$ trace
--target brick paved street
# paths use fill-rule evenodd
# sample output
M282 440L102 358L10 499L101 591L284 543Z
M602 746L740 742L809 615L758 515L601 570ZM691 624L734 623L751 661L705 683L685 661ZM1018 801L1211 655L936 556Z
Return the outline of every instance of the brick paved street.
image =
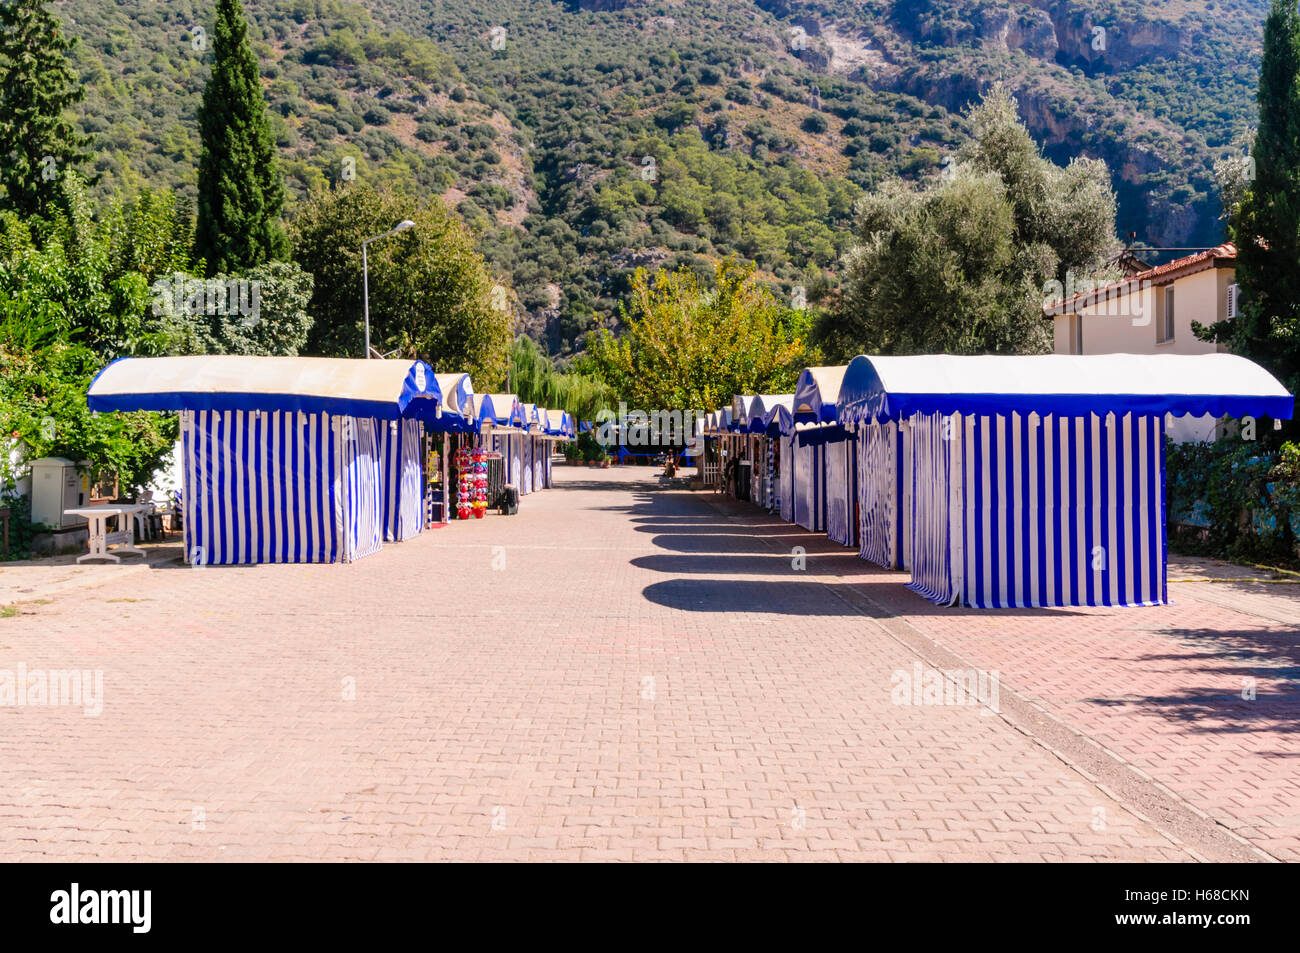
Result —
M659 489L650 468L601 471L556 466L557 489L526 497L517 516L437 529L349 566L101 568L72 575L66 565L0 567L0 602L20 600L18 616L0 619L0 669L103 669L103 708L0 707L0 859L600 859L1091 860L1300 859L1296 587L1192 582L1172 585L1176 606L1155 609L974 612L935 608L840 547L712 494ZM953 659L1001 674L1000 714L977 705L899 705L890 698L893 675ZM1255 678L1257 701L1242 701L1243 677ZM792 546L806 548L806 569L792 569Z

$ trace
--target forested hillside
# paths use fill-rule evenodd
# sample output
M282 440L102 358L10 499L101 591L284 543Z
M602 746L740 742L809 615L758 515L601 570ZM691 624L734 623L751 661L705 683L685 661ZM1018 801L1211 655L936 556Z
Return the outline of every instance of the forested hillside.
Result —
M353 179L438 194L478 231L481 246L504 281L516 288L527 331L561 354L579 348L588 330L611 321L636 266L687 263L708 275L712 259L731 254L756 261L760 276L791 296L802 286L811 299L829 284L848 240L855 198L886 174L935 175L966 136L959 111L997 79L1017 92L1027 125L1059 162L1080 153L1106 159L1120 197L1119 229L1159 245L1208 245L1220 236L1210 168L1251 126L1264 0L1034 0L674 0L371 0L251 0L247 4L290 191L297 197ZM198 145L195 113L205 77L209 5L191 0L64 0L56 5L68 29L83 40L75 63L87 86L82 125L95 136L101 190L136 184L170 185L191 196Z

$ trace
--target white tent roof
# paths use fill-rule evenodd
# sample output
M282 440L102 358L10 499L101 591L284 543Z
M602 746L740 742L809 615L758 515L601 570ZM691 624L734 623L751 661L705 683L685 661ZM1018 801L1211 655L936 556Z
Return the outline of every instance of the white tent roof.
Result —
M1139 412L1152 414L1292 417L1293 399L1275 378L1253 362L1231 354L1214 353L1198 355L1143 355L1131 354L1000 356L931 355L896 357L857 356L845 373L837 402L840 421L907 416L913 413L992 413L1013 411L1063 414Z
M758 396L751 410L750 416L746 426L748 432L755 433L764 433L778 417L778 412L783 409L788 413L792 412L794 394L786 394L776 395L770 394Z
M759 399L757 395L735 395L730 410L730 420L729 425L734 429L743 430L751 415L754 402Z
M473 387L469 373L439 373L435 375L442 396L444 412L452 412L468 418L473 414Z
M430 367L421 361L261 356L207 355L147 358L122 358L103 368L86 393L92 411L147 410L246 410L322 412L393 419L402 416L413 400L441 400L438 382Z
M516 409L517 399L515 394L484 394L475 396L474 401L475 416L480 426L486 422L493 424L497 430L512 427L512 417Z
M805 368L797 381L792 408L797 418L803 421L828 422L835 421L840 388L848 365Z

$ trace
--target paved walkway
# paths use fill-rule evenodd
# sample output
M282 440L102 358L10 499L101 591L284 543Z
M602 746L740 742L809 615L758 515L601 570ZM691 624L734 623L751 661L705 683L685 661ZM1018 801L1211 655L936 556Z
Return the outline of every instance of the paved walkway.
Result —
M985 614L936 609L839 547L709 494L659 489L649 468L602 471L556 467L558 488L525 498L519 514L437 529L350 566L160 567L125 575L113 566L68 578L65 566L0 568L0 585L23 590L20 614L0 620L0 670L101 669L102 714L88 718L80 707L0 707L0 859L526 859L1189 860L1245 853L1294 858L1300 805L1294 702L1295 627L1188 597L1169 609ZM976 704L896 704L901 678L953 661L1001 672L1000 714ZM1101 762L1073 753L1070 728L1097 737ZM1239 680L1247 669L1257 681L1258 701L1241 703ZM807 549L805 569L791 566L794 545Z

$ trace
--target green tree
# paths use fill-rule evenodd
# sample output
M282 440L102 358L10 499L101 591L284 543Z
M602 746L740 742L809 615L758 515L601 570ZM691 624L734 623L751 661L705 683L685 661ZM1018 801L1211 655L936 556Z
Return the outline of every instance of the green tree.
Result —
M1265 25L1258 95L1259 123L1252 155L1254 171L1237 205L1228 209L1230 233L1237 245L1236 278L1241 295L1238 316L1210 326L1194 328L1200 336L1226 343L1233 351L1265 365L1294 392L1300 387L1300 16L1293 1L1275 0Z
M716 267L714 288L705 287L692 269L662 270L652 276L643 269L636 270L629 300L620 310L626 333L619 337L604 329L589 346L590 363L613 390L642 410L710 410L730 403L734 395L791 391L801 368L818 363L817 355L806 347L807 320L805 313L790 309L753 278L754 266L726 259Z
M814 337L841 360L861 351L880 353L1035 353L1050 350L1050 325L1041 317L1044 298L1060 297L1051 290L1071 271L1079 278L1097 276L1114 244L1115 198L1104 163L1077 159L1063 169L1044 158L1018 117L1016 102L998 86L969 115L975 135L960 160L917 189L898 179L887 180L859 204L858 242L847 255L841 305L825 313Z
M144 273L119 269L111 249L115 240L135 245L141 236L123 235L108 224L93 222L79 177L71 173L60 180L49 220L19 216L11 211L0 213L0 451L0 496L11 490L16 474L9 469L11 448L18 447L21 457L62 456L119 474L125 486L146 483L172 446L176 430L175 418L149 413L91 415L86 405L86 391L95 374L111 359L125 354L163 354L171 339L149 313L149 291Z
M191 265L190 252L193 242L193 213L191 204L168 190L157 190L145 188L130 199L115 199L101 217L100 230L108 247L110 266L115 273L138 272L151 284L159 277L190 270Z
M73 172L61 178L47 218L26 218L11 212L0 213L0 305L16 316L26 315L35 321L53 321L64 339L76 341L104 362L126 354L162 354L168 341L150 315L148 281L141 272L116 266L111 251L112 228L95 220L82 180Z
M270 262L239 275L215 275L203 280L179 273L161 277L153 285L153 314L161 318L169 337L169 352L189 354L229 354L296 357L305 346L312 321L306 309L312 294L313 278L293 262Z
M360 357L364 352L361 241L391 229L400 221L411 218L416 227L369 245L371 343L380 353L395 350L404 357L422 358L441 372L468 371L481 393L505 383L513 316L508 293L496 286L468 231L437 199L421 207L406 197L357 185L320 195L304 207L293 225L294 260L316 279L309 311L315 321L306 346L310 354Z
M971 112L969 118L975 134L965 148L963 158L976 173L991 173L1000 179L1012 208L1016 243L1022 247L1045 246L1057 260L1055 278L1064 281L1066 270L1081 275L1098 270L1115 245L1116 200L1105 163L1097 159L1075 158L1063 169L1045 158L1019 118L1017 102L1004 87L997 84Z
M202 147L198 176L198 214L195 255L204 261L208 273L240 271L287 256L287 239L280 220L284 201L284 184L276 160L275 141L266 113L266 105L260 81L258 63L248 37L248 26L239 0L218 0L213 42L214 62L198 114Z
M509 388L525 403L534 403L547 408L567 411L577 420L594 420L601 410L612 409L618 400L609 387L598 377L574 370L560 371L536 342L525 336L519 336L510 348Z
M26 215L38 215L55 196L59 177L88 160L89 138L81 134L66 114L69 108L82 100L85 91L68 66L67 55L78 41L61 33L59 21L46 9L46 0L11 0L0 5L0 207Z

